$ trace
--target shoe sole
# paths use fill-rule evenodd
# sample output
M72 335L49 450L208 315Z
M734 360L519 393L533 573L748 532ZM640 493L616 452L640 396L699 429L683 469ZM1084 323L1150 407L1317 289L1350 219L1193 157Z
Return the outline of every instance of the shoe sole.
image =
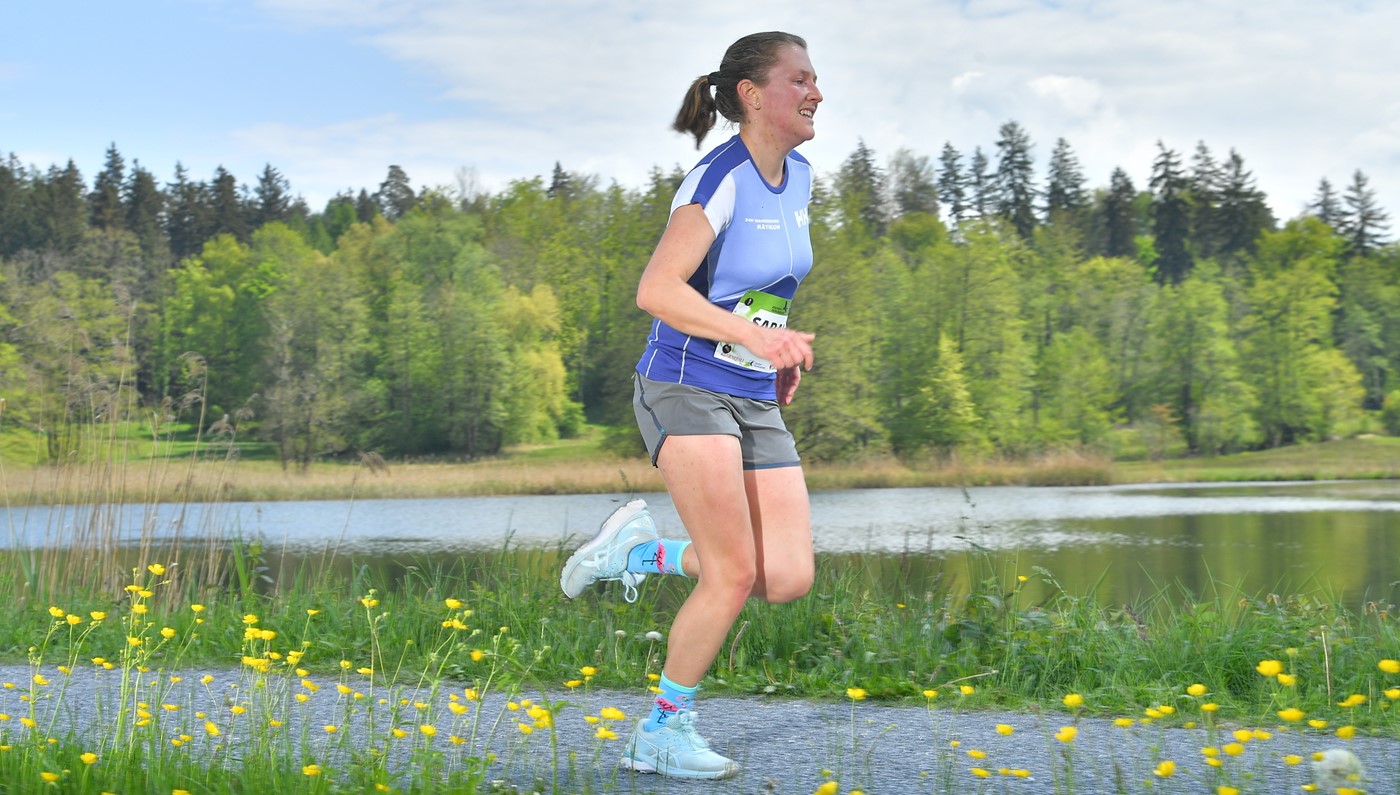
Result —
M560 580L561 590L570 598L576 598L577 594L569 594L565 584L579 561L591 555L618 528L624 525L647 507L644 500L633 500L615 510L604 522L595 536L572 554L564 565Z
M730 778L738 774L737 766L721 771L712 772L704 771L700 772L677 770L658 770L654 765L625 756L620 761L620 766L635 773L656 774L668 778L695 780L720 780Z

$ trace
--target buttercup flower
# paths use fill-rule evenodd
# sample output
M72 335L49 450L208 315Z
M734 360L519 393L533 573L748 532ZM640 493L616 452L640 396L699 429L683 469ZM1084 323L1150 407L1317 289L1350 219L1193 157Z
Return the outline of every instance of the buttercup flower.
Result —
M1302 720L1305 715L1303 711L1297 708L1287 708L1277 712L1278 716L1282 719L1289 722L1297 722Z
M1072 742L1077 736L1077 727L1073 726L1064 726L1053 736L1058 740L1064 743Z
M868 692L861 688L852 687L854 688L847 688L846 693L847 696L854 701L857 701L865 699Z
M1390 659L1383 659L1378 664L1379 669L1385 673L1394 674L1400 673L1400 660Z
M1198 697L1204 695L1207 691L1206 685L1197 683L1190 685L1187 689L1187 693L1194 697Z
M1283 671L1283 665L1281 661L1272 659L1268 659L1260 662L1256 667L1257 672L1266 677L1275 677Z
M1154 769L1154 775L1164 778L1171 777L1176 771L1176 766L1174 762L1170 760L1162 760Z
M1080 707L1084 704L1084 699L1082 695L1075 693L1066 694L1062 699L1062 703L1067 707L1074 709Z

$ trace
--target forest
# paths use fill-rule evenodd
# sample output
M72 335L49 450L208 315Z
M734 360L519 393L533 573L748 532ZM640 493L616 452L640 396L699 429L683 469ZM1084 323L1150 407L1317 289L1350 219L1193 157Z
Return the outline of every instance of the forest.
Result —
M177 163L167 183L113 145L91 183L75 167L0 160L0 435L37 440L42 461L68 457L83 427L119 416L150 426L197 422L207 432L266 440L288 468L368 451L387 457L494 455L507 446L569 437L591 422L617 427L617 447L631 449L630 377L650 321L635 305L635 284L662 230L683 171L656 167L645 185L628 187L556 165L552 175L520 178L494 193L459 185L418 187L395 165L379 186L345 191L314 212L270 163L249 186L221 167L201 181ZM1158 145L1148 185L1135 185L1121 167L1094 188L1067 140L1057 140L1042 170L1028 131L1008 120L987 152L944 145L935 157L900 149L882 160L864 144L820 178L810 225L817 263L794 303L791 327L816 332L816 363L785 415L805 458L833 462L869 456L1017 456L1081 447L1112 453L1116 430L1132 429L1148 448L1206 455L1370 432L1400 431L1400 258L1386 214L1361 170L1339 188L1323 177L1305 214L1277 220L1240 153L1216 154L1203 141L1189 154Z

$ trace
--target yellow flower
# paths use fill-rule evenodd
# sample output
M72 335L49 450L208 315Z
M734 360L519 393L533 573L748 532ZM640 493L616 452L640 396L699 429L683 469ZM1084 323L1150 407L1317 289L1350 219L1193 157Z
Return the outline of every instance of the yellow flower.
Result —
M978 749L969 749L965 752L970 758L980 760L986 758L987 754L985 751Z
M1232 757L1241 755L1244 752L1245 748L1243 744L1237 742L1233 742L1222 746L1222 751L1227 755Z
M975 767L970 770L975 776L983 778L987 778L991 775L990 771L979 767Z
M584 681L576 679L572 679L574 680L569 680L563 683L565 686L571 689L576 688L582 685Z
M61 774L45 771L39 773L42 780L47 783L52 783L56 782L61 778Z
M1350 739L1354 737L1357 729L1351 725L1346 725L1338 728L1335 732L1336 736L1342 739Z
M1279 673L1276 678L1281 685L1290 687L1296 685L1297 679L1295 675L1284 673Z
M166 573L166 568L161 564L155 563L157 564L151 564L146 568L157 577L162 576Z
M1295 766L1302 762L1302 756L1295 754L1291 754L1283 756L1283 760L1286 765Z
M1295 708L1289 708L1278 711L1278 716L1282 719L1289 722L1296 722L1300 721L1304 718L1305 714L1302 710Z
M1209 702L1201 705L1201 709L1203 712L1212 713L1219 709L1219 705L1213 702Z
M599 710L599 714L603 719L618 721L624 720L626 716L624 712L618 708L609 706Z
M454 611L459 609L464 605L461 601L455 598L447 598L444 603L446 607Z
M134 604L131 609L133 613L145 615L148 611L148 606L144 604Z
M107 614L102 611L93 611L89 613L91 619L95 621L101 621L107 619Z
M605 726L599 725L595 732L594 737L598 739L609 740L614 740L618 739L618 735L611 729Z
M1120 717L1113 721L1115 726L1126 728L1133 726L1136 722L1134 718Z
M1400 673L1400 660L1390 659L1383 659L1378 664L1379 669L1385 673L1394 674Z
M1325 728L1328 724L1327 720L1319 719L1311 719L1307 721L1309 726L1315 729Z
M1237 729L1232 732L1232 736L1240 743L1246 743L1253 739L1253 734L1251 730L1243 729Z
M421 724L419 728L420 733L428 737L433 737L437 734L437 730L435 726L430 724Z
M1176 771L1176 766L1174 762L1170 760L1164 760L1157 765L1154 769L1154 775L1164 778L1171 777Z
M378 606L379 600L374 598L364 597L359 600L359 603L366 608L372 608Z
M33 682L37 685L41 686L45 686L49 684L49 681L41 674L35 674L33 677Z
M997 724L996 729L997 733L1006 736L1011 736L1014 732L1014 727L1008 724Z
M1400 700L1400 688L1392 688L1384 691L1384 695L1391 700Z
M1338 706L1346 708L1357 706L1363 703L1367 700L1367 696L1360 694L1351 694L1346 699L1341 702L1338 702Z
M48 611L53 618L62 618L67 614L64 610L55 606L49 606Z
M87 752L80 755L80 760L85 764L90 765L95 763L98 759L98 755L91 752Z
M65 617L66 622L70 625L75 626L82 623L82 618L75 614L70 614Z
M193 612L198 613L204 612L206 609L205 605L201 604L193 604L189 606Z
M529 724L522 723L518 723L517 726L518 730L523 734L530 735L533 731L533 726Z
M598 671L595 667L591 666L585 666L579 670L581 674L586 677L591 677L596 675Z
M1072 709L1080 707L1084 704L1084 699L1082 695L1075 693L1071 693L1064 696L1062 701L1064 705Z
M1256 667L1257 672L1266 677L1276 677L1279 673L1283 671L1283 665L1281 661L1272 659L1268 659L1260 662Z
M1207 692L1206 686L1199 683L1190 685L1187 689L1187 693L1195 698L1203 695Z
M1216 795L1239 795L1239 789L1226 785L1219 785L1216 790Z
M828 780L817 787L812 795L836 795L839 789L839 782L832 780Z
M926 689L922 691L922 695L927 699L933 699L937 698L939 694L936 689Z
M479 662L484 658L485 654L483 651L474 649L469 653L470 659L474 662Z
M161 628L161 634L164 638L169 639L174 638L176 634L176 630L172 628L168 627Z
M1077 727L1073 726L1064 726L1053 736L1058 740L1064 743L1072 742L1077 736Z
M964 695L971 695L975 692L975 688L970 685L960 685L960 692Z
M302 769L303 774L310 777L319 776L323 770L315 763L304 766Z
M213 721L205 721L204 727L207 734L212 737L220 736L221 732L220 728Z
M339 729L338 725L330 724L324 726L324 731L328 734L335 734Z
M854 687L846 689L846 695L854 701L857 701L865 699L867 695L867 691L861 688Z

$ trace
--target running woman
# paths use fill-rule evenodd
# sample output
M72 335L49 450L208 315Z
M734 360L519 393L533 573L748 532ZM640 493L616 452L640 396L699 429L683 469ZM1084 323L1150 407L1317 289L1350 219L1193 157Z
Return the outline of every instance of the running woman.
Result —
M808 495L797 449L778 409L792 401L804 370L813 366L812 334L786 328L797 285L813 265L807 218L813 179L812 166L793 149L814 137L814 115L823 99L803 38L778 31L742 37L727 49L718 70L693 80L673 127L695 137L697 149L720 115L738 126L738 133L708 153L686 177L673 202L670 221L640 280L636 303L655 319L634 377L634 411L653 464L658 467L690 539L661 539L643 501L635 499L621 508L565 564L560 585L571 599L599 580L621 580L629 602L647 573L693 577L695 586L673 620L659 690L648 717L640 720L624 748L622 767L685 779L722 779L737 773L737 763L712 750L695 728L695 693L749 597L780 604L805 596L812 584L814 568Z

